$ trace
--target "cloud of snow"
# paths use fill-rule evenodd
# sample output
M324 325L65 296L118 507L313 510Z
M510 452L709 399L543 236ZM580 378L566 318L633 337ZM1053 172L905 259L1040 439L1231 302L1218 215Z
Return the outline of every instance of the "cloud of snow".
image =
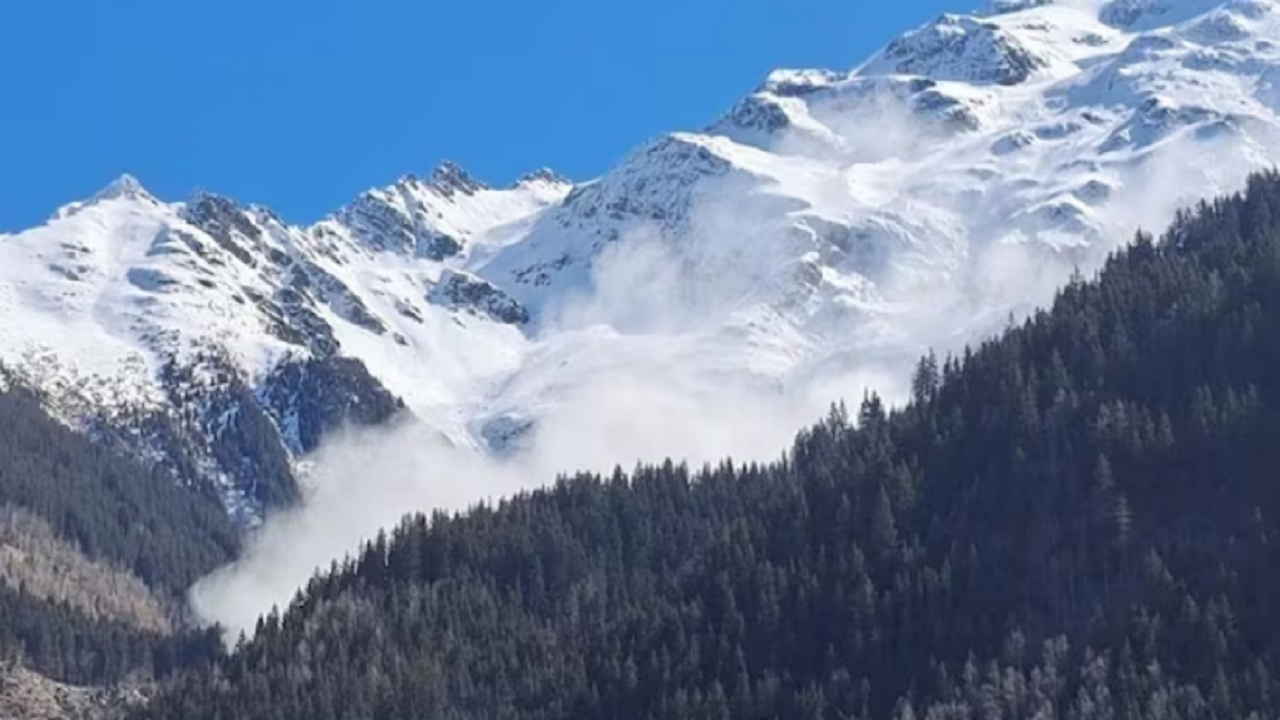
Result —
M308 461L304 503L297 509L272 516L250 540L241 559L197 583L190 598L198 617L250 634L259 615L275 605L284 608L311 576L405 515L414 511L453 510L549 483L558 475L583 470L600 472L673 458L696 466L726 458L767 461L778 458L800 428L818 419L833 402L843 397L854 406L871 387L892 398L900 397L906 380L904 367L869 359L827 374L815 371L793 383L778 378L803 360L804 340L767 304L782 286L777 271L795 258L776 228L778 214L756 201L732 202L740 193L707 193L690 216L691 231L676 243L653 227L640 227L607 248L596 261L589 286L552 309L542 340L531 341L518 385L508 391L516 405L537 409L536 425L520 441L524 450L502 459L434 440L433 431L413 422L387 429L346 432L330 437ZM737 374L743 352L758 354L757 367ZM783 329L795 336L776 337Z
M1225 133L1213 139L1198 139L1193 135L1182 135L1172 140L1159 151L1135 162L1120 175L1120 188L1105 209L1107 221L1115 231L1111 236L1115 242L1111 249L1129 241L1136 230L1141 228L1158 236L1180 208L1190 208L1202 200L1242 189L1249 174L1273 165L1274 152L1267 149L1280 148L1280 136L1268 137L1261 141L1247 141L1239 135Z
M783 221L796 208L764 193L743 191L740 177L707 182L676 239L655 224L635 228L597 256L589 285L549 310L545 330L526 347L524 369L503 394L513 413L533 414L537 423L520 441L523 450L504 460L436 441L432 431L416 424L333 435L311 459L304 505L268 519L239 561L201 581L190 595L199 617L250 633L258 616L274 605L285 606L312 575L411 511L456 510L549 483L559 474L677 458L696 466L730 456L742 461L777 458L798 429L816 420L833 401L843 398L853 407L871 387L893 402L903 400L913 362L928 348L951 352L1004 326L1010 313L1021 314L1047 301L1077 265L1087 273L1140 226L1157 230L1187 201L1186 188L1237 188L1252 160L1239 145L1190 143L1150 161L1100 170L1115 195L1099 212L1116 242L1091 248L1049 247L1031 232L1011 232L1003 217L970 211L968 195L942 185L935 194L913 187L912 201L942 219L965 223L958 234L967 244L948 267L930 268L905 261L883 267L870 297L876 309L846 308L820 323L832 303L819 295L823 276L803 261L814 240ZM840 127L842 160L850 166L890 157L913 157L921 151L921 138L939 131L889 103L880 114L860 112L857 126ZM776 150L808 154L814 150L812 133L798 131L783 138ZM1216 162L1195 162L1196 153L1213 153Z
M258 617L275 605L283 609L312 575L352 552L381 528L392 528L406 513L461 510L551 482L557 475L581 470L607 472L619 465L629 470L637 460L683 459L695 466L723 458L773 460L800 427L817 419L819 411L841 394L856 398L868 387L889 387L897 379L894 374L841 375L842 387L831 386L793 398L685 377L659 376L657 368L618 368L587 376L540 418L528 452L504 461L443 442L433 430L413 421L390 428L353 430L330 437L312 457L305 481L305 502L296 509L272 516L250 540L241 559L201 580L189 595L197 617L228 627L231 641L241 631L251 635Z
M413 422L377 430L353 430L334 435L308 459L309 471L304 475L304 502L295 509L274 514L250 539L241 558L197 582L189 596L198 618L223 624L233 637L241 631L251 635L259 615L278 605L282 610L316 572L348 554L380 528L393 526L406 513L415 509L462 508L492 494L504 495L519 486L507 473L497 473L476 454L453 449L432 430Z

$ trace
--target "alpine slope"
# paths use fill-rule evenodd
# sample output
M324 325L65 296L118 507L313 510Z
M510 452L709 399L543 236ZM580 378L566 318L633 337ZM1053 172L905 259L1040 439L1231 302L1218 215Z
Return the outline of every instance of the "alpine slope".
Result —
M652 138L599 178L576 184L543 169L502 188L485 185L451 163L367 192L314 224L295 224L262 207L203 192L178 202L156 198L131 176L117 179L92 198L59 208L42 227L0 236L0 361L8 380L36 387L65 419L171 468L180 481L216 486L233 514L249 523L297 494L298 462L338 426L412 416L457 446L499 456L536 451L540 430L571 414L591 421L565 425L597 433L559 439L633 456L689 453L677 433L641 433L629 424L645 403L667 398L657 414L692 415L723 430L705 451L712 459L745 443L775 452L788 436L751 433L748 414L794 412L797 427L841 393L903 382L921 352L956 350L1047 299L1072 272L1089 269L1141 228L1160 228L1180 206L1240 186L1249 172L1272 165L1280 152L1280 3L1267 0L998 0L972 14L948 14L903 35L851 70L779 70L706 128Z

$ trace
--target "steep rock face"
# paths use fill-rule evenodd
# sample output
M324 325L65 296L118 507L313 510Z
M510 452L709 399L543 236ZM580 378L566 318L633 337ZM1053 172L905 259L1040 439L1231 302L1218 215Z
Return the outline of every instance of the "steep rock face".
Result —
M344 357L331 357L290 363L278 367L264 382L257 392L260 402L281 430L287 447L297 456L316 450L326 434L347 426L373 426L386 424L406 411L404 402L387 391L368 371L359 359Z
M337 277L315 263L303 261L293 264L288 288L299 296L310 299L313 303L323 303L339 317L348 322L376 335L381 335L387 332L387 325L370 310L361 297Z
M200 191L185 207L182 214L185 220L200 228L224 250L241 263L255 269L265 248L263 241L264 232L230 199ZM191 240L187 235L186 245L198 245L198 241Z
M199 354L189 362L171 362L161 370L161 384L168 391L172 406L178 409L180 423L205 440L207 453L225 478L224 483L245 496L254 508L287 506L299 499L300 493L292 472L289 455L274 424L232 364L216 353Z
M287 359L252 386L226 356L212 351L182 360L172 359L160 372L159 382L169 401L149 408L119 408L113 413L80 418L85 428L98 438L168 471L172 478L196 492L216 494L233 517L243 525L255 525L267 511L291 505L301 498L295 460L316 449L328 433L347 427L382 425L408 413L402 400L386 390L357 359L333 356Z
M355 202L338 213L334 219L343 226L365 247L381 252L388 252L440 263L458 255L487 231L535 210L543 198L553 198L568 191L569 182L546 170L522 178L516 189L524 193L495 190L477 181L455 164L445 162L425 180L407 174L390 187L371 190L359 196Z
M937 80L952 80L977 84L1017 85L1026 81L1037 71L1049 66L1049 61L1033 52L1018 37L997 24L966 16L944 15L934 23L905 35L889 44L878 59L863 67L863 73L890 73L925 76Z
M515 325L521 325L529 321L529 315L526 309L495 285L472 274L456 270L444 270L437 284L433 287L428 296L429 301L454 309L462 309L471 313L485 315L499 322Z
M1104 4L1100 14L1100 20L1110 25L1131 30L1147 30L1179 23L1208 11L1223 4L1222 0L1110 0Z
M342 222L374 249L407 254L432 260L440 261L458 254L464 249L462 240L431 227L424 221L429 210L412 195L416 192L431 192L413 179L404 179L391 189L371 191L361 196L341 216Z

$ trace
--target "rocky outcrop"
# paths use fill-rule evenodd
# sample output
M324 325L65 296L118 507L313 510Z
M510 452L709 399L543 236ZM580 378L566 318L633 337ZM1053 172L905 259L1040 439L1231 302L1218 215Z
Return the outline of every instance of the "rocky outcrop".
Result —
M1047 61L1031 51L1015 36L994 23L967 16L945 14L937 20L890 43L879 58L868 66L863 72L891 72L901 74L926 76L938 80L954 80L977 84L1015 85L1026 81L1035 71L1048 65Z
M0 717L15 720L123 720L146 703L152 687L139 683L126 683L114 688L97 688L79 687L56 682L11 663L0 666Z
M297 456L316 450L326 434L348 426L372 426L385 424L407 412L404 402L393 395L374 378L360 360L341 356L287 363L281 366L266 379L256 394L263 407L272 417L289 449Z
M428 295L428 301L434 304L486 317L496 322L521 326L530 320L529 312L513 298L493 284L472 274L456 270L446 270Z

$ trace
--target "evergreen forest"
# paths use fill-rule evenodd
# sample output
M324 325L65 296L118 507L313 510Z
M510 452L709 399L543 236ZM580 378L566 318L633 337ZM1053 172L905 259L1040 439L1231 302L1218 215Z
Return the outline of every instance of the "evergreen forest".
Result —
M38 394L17 385L0 392L0 516L5 520L0 538L0 644L0 660L20 663L54 680L83 685L107 685L132 677L164 677L180 665L204 662L216 656L222 648L217 629L192 630L183 608L185 589L199 577L234 557L239 547L238 533L213 493L179 486L168 473L133 461L49 416ZM90 611L96 606L126 607L139 604L158 605L165 618L158 622L139 623L115 613ZM66 566L46 562L57 554L75 554L94 567L93 573L68 574ZM18 514L22 522L7 522Z
M140 716L154 720L200 719L713 720L993 719L1160 720L1280 717L1280 329L1280 173L1253 176L1246 191L1181 212L1160 238L1141 233L1089 279L1076 275L1048 307L990 341L952 357L925 356L914 370L912 402L890 409L873 393L804 430L777 462L692 468L672 462L561 478L552 486L454 515L413 516L320 576L224 656L179 671ZM142 567L168 577L167 550ZM114 551L138 566L126 536Z

